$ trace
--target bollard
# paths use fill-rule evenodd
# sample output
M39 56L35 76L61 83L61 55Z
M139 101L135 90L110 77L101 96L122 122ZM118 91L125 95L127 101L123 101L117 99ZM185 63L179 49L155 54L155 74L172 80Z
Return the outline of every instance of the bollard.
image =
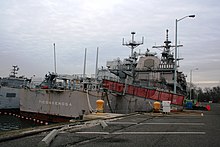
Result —
M102 113L103 113L103 108L104 110L103 105L104 107L104 101L100 99L101 100L97 100L96 103L97 109L96 107L97 112Z
M160 110L160 102L156 102L158 101L154 102L153 106L154 108L154 112L159 112Z

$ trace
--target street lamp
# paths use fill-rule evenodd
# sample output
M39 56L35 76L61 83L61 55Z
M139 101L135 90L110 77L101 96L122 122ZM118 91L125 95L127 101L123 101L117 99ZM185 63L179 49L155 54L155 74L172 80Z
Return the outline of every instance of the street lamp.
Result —
M192 73L194 70L198 70L198 68L194 68L196 69L191 69L190 72L190 101L191 99L191 95L192 95L191 91L192 87Z
M176 91L177 79L177 23L182 20L189 17L192 18L196 17L194 16L196 15L188 15L183 17L179 19L176 19L175 22L175 58L174 73L174 92L176 95Z

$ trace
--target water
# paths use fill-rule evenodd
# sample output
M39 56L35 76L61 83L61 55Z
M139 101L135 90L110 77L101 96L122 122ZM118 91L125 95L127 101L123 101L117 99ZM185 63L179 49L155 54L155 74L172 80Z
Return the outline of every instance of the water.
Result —
M35 123L32 121L19 118L15 116L1 114L0 117L0 132L5 131L14 130L26 128L33 127L41 125L36 123Z

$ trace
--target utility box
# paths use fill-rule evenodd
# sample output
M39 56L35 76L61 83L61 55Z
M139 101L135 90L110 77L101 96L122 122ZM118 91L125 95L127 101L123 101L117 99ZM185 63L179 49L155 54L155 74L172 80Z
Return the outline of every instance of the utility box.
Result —
M192 109L193 105L193 102L192 101L188 101L187 103L186 101L186 108L188 109Z
M167 113L170 112L171 108L170 103L171 105L171 101L162 101L163 112Z

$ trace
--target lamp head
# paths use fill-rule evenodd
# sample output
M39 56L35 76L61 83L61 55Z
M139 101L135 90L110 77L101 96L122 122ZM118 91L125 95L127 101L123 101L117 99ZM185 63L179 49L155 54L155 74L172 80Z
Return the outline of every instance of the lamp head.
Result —
M194 15L189 15L188 17L194 18L196 16Z

